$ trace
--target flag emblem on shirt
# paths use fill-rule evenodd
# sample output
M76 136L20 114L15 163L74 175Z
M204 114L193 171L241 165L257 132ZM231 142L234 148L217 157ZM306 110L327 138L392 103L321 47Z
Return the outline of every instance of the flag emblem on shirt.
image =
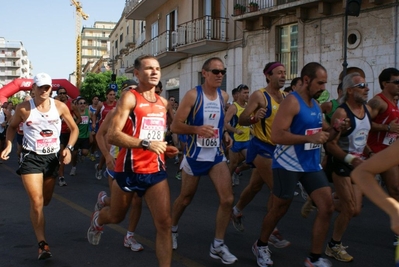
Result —
M209 116L209 119L215 119L216 115L217 114L212 114L212 112Z

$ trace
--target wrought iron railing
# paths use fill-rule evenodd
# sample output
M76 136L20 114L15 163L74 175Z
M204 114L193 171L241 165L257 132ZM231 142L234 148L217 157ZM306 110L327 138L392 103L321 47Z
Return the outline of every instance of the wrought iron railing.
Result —
M212 40L227 41L227 29L228 19L209 16L204 16L204 17L193 20L179 25L176 33L177 37L175 44L177 46L185 45L197 42L203 40Z

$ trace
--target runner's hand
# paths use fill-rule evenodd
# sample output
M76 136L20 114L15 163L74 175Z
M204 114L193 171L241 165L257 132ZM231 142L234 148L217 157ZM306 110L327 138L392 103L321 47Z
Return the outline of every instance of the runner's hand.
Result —
M209 125L201 125L203 126L198 126L197 129L196 134L200 136L202 136L206 138L210 138L214 137L214 130L213 126Z
M162 141L151 141L150 146L149 144L148 150L157 154L158 156L166 151L167 143L168 142Z
M7 145L1 153L0 156L2 160L7 160L9 159L9 155L12 149L12 145Z
M62 163L65 164L65 165L70 163L71 161L71 151L67 148L66 148L62 151L63 161Z

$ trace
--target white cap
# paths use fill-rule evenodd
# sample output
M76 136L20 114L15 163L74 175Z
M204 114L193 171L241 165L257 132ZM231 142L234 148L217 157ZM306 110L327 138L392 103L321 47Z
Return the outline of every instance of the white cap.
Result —
M43 86L44 85L48 85L52 86L52 80L50 76L48 74L44 73L38 73L34 78L34 83L39 87Z

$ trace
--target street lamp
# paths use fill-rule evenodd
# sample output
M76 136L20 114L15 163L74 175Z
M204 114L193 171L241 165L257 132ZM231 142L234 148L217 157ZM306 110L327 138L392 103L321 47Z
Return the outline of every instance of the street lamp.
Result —
M348 16L354 16L358 17L360 13L360 11L362 0L347 0L346 5L345 11L344 32L344 60L342 66L343 64L343 73L342 78L346 76L347 68L348 65L347 60L347 53L348 23Z

